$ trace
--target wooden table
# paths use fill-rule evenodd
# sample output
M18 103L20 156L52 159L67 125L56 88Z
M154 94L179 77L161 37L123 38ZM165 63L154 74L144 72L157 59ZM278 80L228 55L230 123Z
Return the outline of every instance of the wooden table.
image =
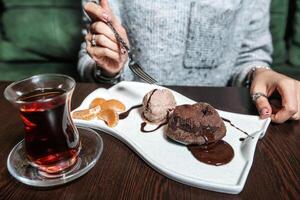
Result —
M173 181L158 173L150 167L123 143L105 133L99 133L102 137L105 144L105 148L101 157L94 168L87 174L80 178L68 184L54 188L46 189L34 188L23 184L14 179L9 173L6 166L6 160L9 153L16 143L20 141L23 137L23 127L17 111L11 104L4 99L3 95L0 95L0 102L0 199L48 199L169 199L295 199L300 197L300 122L289 122L279 125L271 124L265 137L258 142L256 149L253 165L251 169L243 191L237 195L230 195L208 191L192 187ZM243 88L192 87L169 87L197 101L205 101L210 103L217 108L223 110L248 114L255 114L255 109L250 101L247 89ZM97 88L105 85L89 84L79 83L76 88L73 98L73 108L79 105L82 100L91 92ZM0 82L0 93L2 94L8 82Z

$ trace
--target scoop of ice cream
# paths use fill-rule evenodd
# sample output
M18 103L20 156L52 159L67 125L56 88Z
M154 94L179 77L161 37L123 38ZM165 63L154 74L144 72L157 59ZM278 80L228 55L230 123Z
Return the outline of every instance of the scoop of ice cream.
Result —
M148 122L157 124L166 121L168 113L176 107L176 102L172 92L166 89L154 89L149 92L144 96L143 101L143 115L144 119Z

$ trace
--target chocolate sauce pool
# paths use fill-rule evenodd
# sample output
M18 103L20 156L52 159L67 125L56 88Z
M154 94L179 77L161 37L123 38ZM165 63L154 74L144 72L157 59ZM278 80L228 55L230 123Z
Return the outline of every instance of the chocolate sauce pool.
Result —
M234 151L230 144L222 140L220 140L215 143L212 143L200 145L188 145L187 147L188 149L196 159L207 164L218 166L223 165L228 163L233 159L234 155Z
M206 134L203 136L206 142L205 144L199 145L187 145L188 149L197 160L204 163L217 166L223 165L228 163L233 159L234 155L234 151L230 144L222 140L216 141L218 142L213 142L209 143L209 141L213 141L213 138L211 138L212 134ZM145 130L146 122L141 123L141 129L140 127L141 132L148 133L153 132L157 130L161 127L167 124L168 124L168 119L167 121L158 125L155 129L151 130Z

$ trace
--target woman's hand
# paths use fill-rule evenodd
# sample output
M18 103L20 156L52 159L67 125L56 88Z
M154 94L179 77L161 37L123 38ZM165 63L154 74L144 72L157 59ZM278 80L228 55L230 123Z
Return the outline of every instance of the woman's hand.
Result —
M282 123L290 119L295 120L300 120L300 82L284 75L278 73L272 70L260 68L255 71L253 75L253 79L250 90L251 94L262 93L269 97L275 92L277 91L281 97L281 101L269 99L263 96L259 97L256 101L256 106L260 114L261 118L271 117L272 121L278 123Z
M124 28L113 14L107 0L101 0L100 6L94 3L87 3L84 7L84 9L89 16L94 22L91 24L89 33L87 34L85 38L87 46L86 48L88 53L91 57L97 64L102 70L105 75L110 77L114 76L121 71L128 58L125 50L121 48L115 37L114 33L111 29L106 23L109 22L113 25L116 30L125 41L129 45L128 38L126 32ZM93 46L91 42L94 38L97 44Z

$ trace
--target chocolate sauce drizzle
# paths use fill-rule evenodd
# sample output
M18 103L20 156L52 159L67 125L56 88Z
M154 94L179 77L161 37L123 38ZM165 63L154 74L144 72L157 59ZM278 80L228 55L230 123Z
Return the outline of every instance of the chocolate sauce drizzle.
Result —
M133 106L128 110L120 114L119 115L119 119L122 120L128 117L128 116L132 110L143 106L143 104L138 104L140 105ZM149 106L149 103L152 96L157 89L154 89L150 95L148 100L146 104L146 110Z
M253 139L254 137L248 134L248 133L237 127L228 119L221 117L225 122L227 122L233 127L240 131L246 135L248 136L244 138L239 138L240 141L244 141L245 139L249 138Z
M187 147L194 157L201 162L212 165L218 166L223 165L228 163L233 159L234 155L234 151L230 144L222 140L221 140L214 143L210 143L201 145L188 145Z
M167 121L163 122L156 127L155 129L151 130L145 130L145 126L147 125L147 122L145 122L141 123L141 126L140 131L146 133L148 133L153 132L157 130L161 127L168 124L169 123L169 119L170 109L167 113L166 120Z
M132 110L137 108L142 107L142 104L138 104L140 105L133 106L128 110L127 111L120 114L119 115L119 119L122 120L128 117L128 116Z
M150 108L149 107L149 104L152 97L155 92L156 91L159 89L154 89L150 95L147 101L146 105L146 109Z
M145 126L148 124L145 122L141 123L141 126L140 131L146 133L148 133L153 132L157 130L161 127L169 123L168 122L167 120L166 122L159 124L155 129L151 130L145 130Z

